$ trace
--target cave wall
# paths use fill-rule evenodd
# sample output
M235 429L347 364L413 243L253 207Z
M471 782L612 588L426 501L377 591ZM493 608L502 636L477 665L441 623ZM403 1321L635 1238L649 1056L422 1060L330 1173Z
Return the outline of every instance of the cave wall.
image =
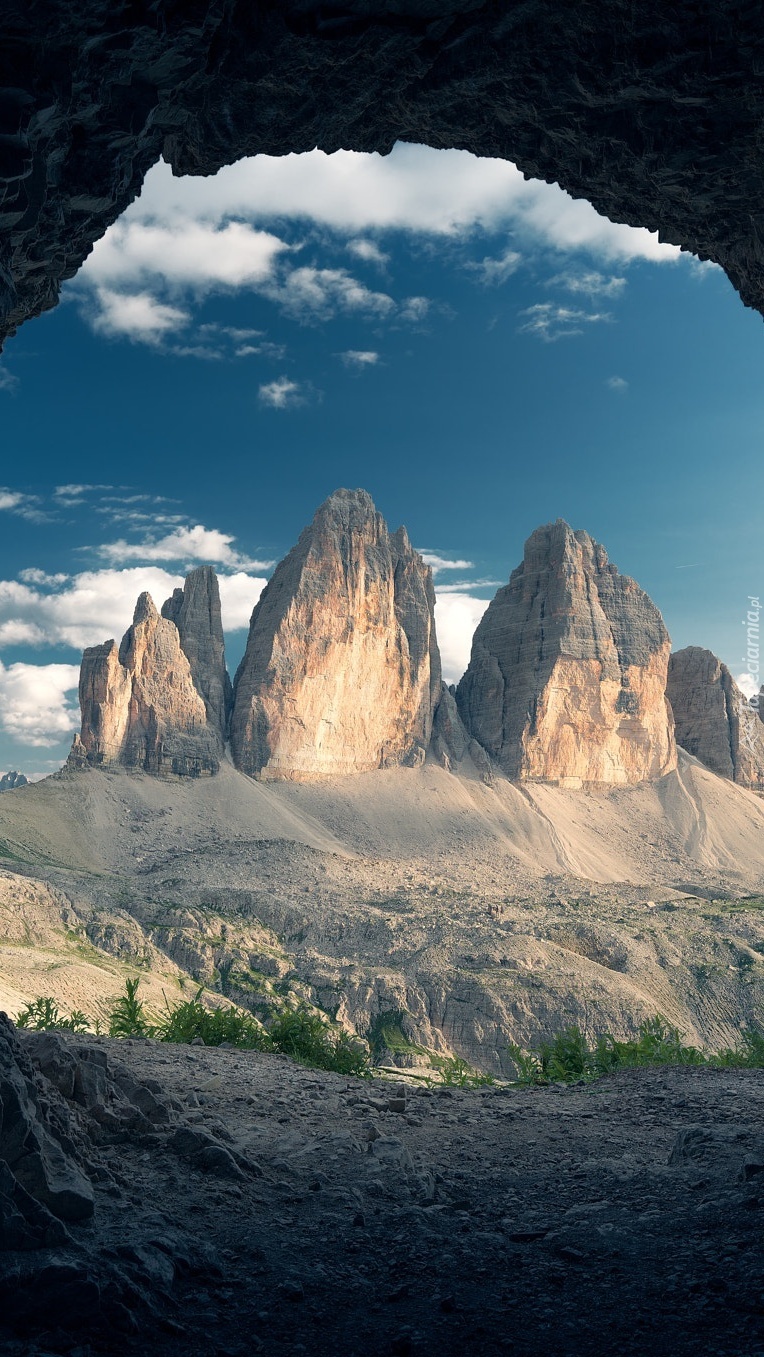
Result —
M721 0L641 0L502 0L348 0L339 6L300 0L255 4L248 0L28 0L0 0L0 340L25 320L56 304L60 283L75 273L94 242L137 195L146 171L163 154L178 174L209 174L245 155L340 148L387 152L398 139L513 160L528 175L556 182L612 219L657 230L662 238L722 265L747 306L764 308L764 177L760 144L764 104L764 26L759 5Z

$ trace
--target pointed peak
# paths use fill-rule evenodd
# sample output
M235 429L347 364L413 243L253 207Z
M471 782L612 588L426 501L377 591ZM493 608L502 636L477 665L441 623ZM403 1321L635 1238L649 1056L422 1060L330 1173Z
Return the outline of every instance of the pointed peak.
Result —
M135 626L146 622L155 621L160 617L150 593L144 591L139 597L136 604L133 619L133 625Z

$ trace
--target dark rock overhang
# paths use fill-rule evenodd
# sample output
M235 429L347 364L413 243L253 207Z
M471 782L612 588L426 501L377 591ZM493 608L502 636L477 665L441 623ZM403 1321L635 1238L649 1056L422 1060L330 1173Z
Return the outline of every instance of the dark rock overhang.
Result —
M722 265L747 306L764 309L764 174L759 130L764 112L764 25L759 8L713 0L684 0L668 6L661 0L523 0L444 0L347 0L342 6L295 0L256 4L248 0L0 0L3 40L0 46L0 339L56 302L61 282L76 272L94 242L138 194L146 172L162 154L179 174L210 174L245 155L344 149L388 152L397 139L514 160L525 174L557 183L613 220L657 230L662 238Z

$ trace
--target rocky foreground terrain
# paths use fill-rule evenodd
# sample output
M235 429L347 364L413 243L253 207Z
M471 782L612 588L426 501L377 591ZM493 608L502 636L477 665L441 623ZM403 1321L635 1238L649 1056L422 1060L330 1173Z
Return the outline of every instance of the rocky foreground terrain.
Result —
M266 1054L15 1032L0 1018L0 1066L3 1244L0 1284L0 1343L9 1357L113 1353L211 1357L311 1353L321 1357L445 1353L610 1357L619 1354L752 1357L764 1350L764 1260L760 1248L764 1189L764 1074L701 1069L632 1071L586 1086L540 1089L419 1087L312 1072Z

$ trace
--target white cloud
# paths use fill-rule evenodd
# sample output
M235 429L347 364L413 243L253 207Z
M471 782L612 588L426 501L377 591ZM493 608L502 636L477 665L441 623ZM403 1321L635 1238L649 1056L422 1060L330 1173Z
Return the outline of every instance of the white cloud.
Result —
M759 685L748 672L743 672L737 676L735 681L743 694L749 699L759 694Z
M518 252L508 248L503 254L495 258L488 256L484 257L481 262L469 262L467 267L478 275L481 282L488 286L501 285L516 272L522 260L522 256Z
M40 501L38 496L28 494L5 487L0 487L0 511L9 512L30 521L37 522L45 521L48 515L39 507Z
M305 398L300 384L284 376L283 376L269 383L263 384L259 387L259 400L263 405L280 410L291 408L304 404Z
M119 640L130 624L138 595L145 591L150 593L158 608L183 582L183 576L154 565L86 571L72 577L65 588L47 592L17 581L0 581L0 645L62 645L78 650L112 638ZM237 630L248 626L250 614L265 584L265 578L240 570L219 577L224 630Z
M78 666L63 664L34 665L18 662L7 667L0 663L0 728L12 738L36 747L51 747L73 732L80 723L75 696L79 675Z
M413 296L404 300L400 309L400 320L414 324L420 324L428 317L431 303L426 297L418 296Z
M28 584L50 587L55 587L64 583L69 579L69 575L65 573L58 573L50 574L40 569L31 567L19 571L19 579Z
M7 369L0 364L0 391L4 391L13 392L19 387L19 379Z
M527 318L518 328L518 333L526 333L539 338L546 342L551 342L581 334L584 326L611 321L611 314L603 312L590 312L549 302L535 304L523 310L518 314Z
M95 299L98 310L92 318L93 328L98 332L114 337L122 336L134 341L157 344L169 334L187 325L190 319L189 313L177 307L161 303L148 293L122 293L106 287L95 288Z
M386 316L395 310L395 303L389 295L371 290L355 279L344 269L332 269L303 266L290 271L282 281L273 281L261 290L292 317L299 320L326 320L339 312L348 313L358 312L380 317Z
M123 540L101 545L97 549L100 555L115 564L131 560L199 562L243 569L267 569L273 562L249 561L233 548L234 536L198 524L190 527L183 526L158 539L148 537L137 543L129 543Z
M219 577L219 581L223 626L225 632L248 629L252 612L267 582L265 578L253 576L242 572L237 572L233 574Z
M364 262L372 263L383 269L387 265L390 259L390 255L384 252L375 242L362 238L348 241L346 248L349 252Z
M159 164L150 171L139 199L128 210L126 220L170 224L184 218L215 224L233 217L255 222L277 217L308 220L353 236L371 230L401 229L438 236L465 236L476 230L510 230L534 244L567 251L586 248L603 259L624 260L639 258L661 261L678 258L678 248L660 243L654 233L609 222L583 200L574 200L555 185L525 180L518 168L506 161L475 157L467 152L397 144L389 156L342 151L329 155L319 150L280 157L257 156L223 168L212 178L175 178L167 165Z
M488 600L477 599L468 594L436 592L435 619L444 679L447 683L457 683L468 665L474 632L488 605Z
M506 581L484 578L473 580L461 580L450 583L438 582L438 594L460 593L469 593L477 589L483 590L487 588L499 589Z
M461 570L473 568L473 562L462 559L450 559L437 552L422 548L417 548L422 558L431 568L434 576L445 570Z
M379 355L376 351L358 350L348 350L339 355L346 366L361 369L375 365L379 362Z
M126 214L96 243L86 265L85 272L90 282L110 288L117 286L132 288L160 277L168 284L206 292L214 289L250 286L271 277L277 256L290 247L277 237L241 221L231 221L219 226L190 218L150 222L132 219Z
M605 383L609 389L617 393L623 394L629 389L629 384L627 380L617 375L608 378Z
M613 275L606 276L597 271L570 270L555 275L546 282L548 287L560 287L573 294L593 297L615 298L621 295L627 284L625 277Z

